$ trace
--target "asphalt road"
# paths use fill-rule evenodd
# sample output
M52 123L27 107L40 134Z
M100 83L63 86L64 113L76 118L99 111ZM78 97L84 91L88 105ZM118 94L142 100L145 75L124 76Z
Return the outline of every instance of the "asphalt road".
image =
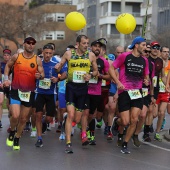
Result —
M134 147L131 141L128 144L131 154L127 155L120 152L120 148L116 147L116 138L111 142L107 142L106 137L103 133L103 129L96 129L96 136L97 146L92 146L82 147L80 137L80 130L76 129L74 136L72 138L74 153L72 154L67 154L64 152L65 146L65 141L59 141L59 133L55 133L55 128L43 135L43 142L44 146L41 148L35 148L36 138L30 138L30 132L24 132L22 136L20 141L21 149L20 151L13 151L12 148L6 146L6 139L8 135L6 131L9 125L8 119L6 113L2 119L4 127L0 131L0 170L57 170L99 170L163 170L170 170L170 143L165 140L163 142L153 141L149 144L142 143L141 147L139 148ZM170 118L167 114L167 123L165 129L167 129L170 124ZM141 141L142 136L142 132L139 136ZM153 134L151 134L152 140L153 138ZM166 132L163 130L162 134Z

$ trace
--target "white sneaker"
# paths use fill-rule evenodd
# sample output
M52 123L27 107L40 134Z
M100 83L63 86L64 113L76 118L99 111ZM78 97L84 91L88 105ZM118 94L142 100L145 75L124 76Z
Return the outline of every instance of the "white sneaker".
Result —
M32 131L30 137L36 137L37 133L36 131Z
M65 133L64 132L60 134L59 140L65 140Z

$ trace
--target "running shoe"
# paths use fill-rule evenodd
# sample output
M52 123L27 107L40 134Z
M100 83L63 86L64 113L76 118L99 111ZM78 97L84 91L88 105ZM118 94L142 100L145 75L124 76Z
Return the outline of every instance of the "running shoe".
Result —
M116 122L118 118L116 117L113 118L113 123L111 127L111 129L113 136L117 136L118 132L118 127L119 127L117 123Z
M13 146L13 150L20 150L19 140L20 139L15 137L14 139Z
M159 133L155 133L154 138L154 140L160 141L161 143L162 140Z
M37 133L36 131L32 131L30 137L34 137L32 138L36 137Z
M122 147L123 141L123 136L121 137L118 136L117 145L118 147Z
M143 137L143 141L146 142L151 142L151 138L150 138L149 134L144 134Z
M38 139L35 145L37 147L43 147L43 143L41 139Z
M72 145L73 144L70 143L66 144L65 152L69 154L72 154L73 152Z
M90 145L96 145L95 136L91 136L91 138L89 144Z
M89 129L86 133L88 140L92 139L91 138L90 130Z
M89 144L89 141L87 137L82 137L82 146L85 146Z
M96 126L97 128L101 128L102 126L102 121L98 122L97 122Z
M47 131L51 131L51 124L49 123L47 123Z
M108 126L105 126L104 131L104 135L108 135L109 131Z
M3 128L2 123L0 120L0 128Z
M113 139L113 136L111 132L109 132L107 136L107 140L110 141L114 140Z
M141 145L141 144L138 138L138 135L133 135L132 139L133 141L133 145L137 147L140 147Z
M14 138L15 134L15 130L14 132L10 132L9 136L6 141L6 145L12 147L13 145Z
M130 154L130 152L128 148L126 147L128 146L123 146L121 150L121 153L126 154Z
M65 140L65 133L63 132L62 131L59 137L59 140Z

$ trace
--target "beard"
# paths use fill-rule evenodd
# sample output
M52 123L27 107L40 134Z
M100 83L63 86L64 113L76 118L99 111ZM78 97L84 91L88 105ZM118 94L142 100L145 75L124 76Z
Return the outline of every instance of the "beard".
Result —
M96 55L94 56L99 56L100 52L101 51L95 50L97 51L91 51Z

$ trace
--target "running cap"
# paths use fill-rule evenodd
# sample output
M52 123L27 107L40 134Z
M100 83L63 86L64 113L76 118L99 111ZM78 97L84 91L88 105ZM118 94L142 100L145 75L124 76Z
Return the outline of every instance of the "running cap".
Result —
M154 42L151 42L150 46L152 47L155 46L159 46L160 48L160 44L156 41L152 41Z
M114 61L115 59L115 55L113 54L108 54L108 56L109 60Z
M96 40L92 42L91 45L92 46L96 45L97 43L101 45L102 46L103 45L102 42L98 41L100 40Z
M32 36L29 36L25 38L24 43L26 43L28 41L34 41L36 43L35 37L34 39Z
M4 49L3 52L3 54L7 54L11 55L11 50L8 49Z
M140 44L141 42L145 42L147 40L143 38L144 37L138 36L132 41L132 44L127 48L132 49L133 49L135 45L136 44Z

